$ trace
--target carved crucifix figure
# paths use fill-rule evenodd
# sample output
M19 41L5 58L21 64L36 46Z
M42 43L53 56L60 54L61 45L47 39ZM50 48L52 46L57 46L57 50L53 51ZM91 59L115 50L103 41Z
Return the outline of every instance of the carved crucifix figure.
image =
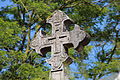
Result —
M66 14L59 10L55 11L51 17L47 21L47 23L51 24L52 28L52 34L51 36L47 36L42 34L41 30L37 33L36 37L32 40L31 45L32 48L36 50L36 52L42 55L45 55L46 53L51 51L51 58L47 60L46 61L50 64L51 64L52 67L51 72L51 79L54 80L68 80L68 79L65 75L64 69L64 65L65 61L67 63L71 63L72 61L70 57L68 55L68 48L73 47L76 49L74 50L80 51L82 47L88 44L89 42L89 36L85 31L81 30L79 26L76 24L74 25L74 29L71 31L69 31L69 25L72 24L73 24L73 22Z

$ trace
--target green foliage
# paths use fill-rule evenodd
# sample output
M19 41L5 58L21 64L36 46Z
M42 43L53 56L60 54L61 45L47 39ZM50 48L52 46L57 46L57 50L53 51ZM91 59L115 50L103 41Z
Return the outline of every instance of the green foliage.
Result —
M18 69L17 72L18 72L18 76L21 77L21 79L30 79L30 80L37 80L37 79L41 79L41 80L48 80L48 73L46 71L43 72L42 68L41 67L38 67L36 68L29 64L22 64ZM42 75L41 72L42 72ZM22 77L21 77L22 76Z
M1 32L0 37L0 48L2 49L3 48L7 48L8 49L16 45L17 42L20 41L20 37L17 35L20 33L21 29L20 29L18 24L17 23L17 22L4 21L1 17L0 19L0 34Z
M90 52L93 46L85 46L81 52L78 52L76 51L72 48L70 48L68 54L69 52L69 57L70 55L72 59L76 62L81 63L80 61L87 59L89 52L89 50Z
M0 79L5 80L3 79L8 80L13 80L17 79L28 80L28 79L33 80L39 79L43 80L47 80L48 78L48 71L44 70L48 68L46 68L41 64L39 64L41 63L37 61L38 57L40 60L40 56L39 56L35 53L28 56L24 53L16 51L7 52L5 51L0 51L0 60L1 58L0 65L1 63L0 68L0 70L5 69L7 70L5 71L3 71L1 75Z

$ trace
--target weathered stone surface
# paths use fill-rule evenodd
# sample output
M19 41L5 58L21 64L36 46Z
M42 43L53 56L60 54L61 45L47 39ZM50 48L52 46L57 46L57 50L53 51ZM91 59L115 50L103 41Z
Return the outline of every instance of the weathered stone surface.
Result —
M52 68L51 72L52 80L66 80L63 73L64 73L64 66L63 62L71 62L71 60L69 56L68 55L68 48L73 47L78 51L82 50L83 46L87 45L89 42L89 35L84 31L76 24L74 24L74 28L71 32L69 29L69 25L74 23L66 14L59 10L55 11L51 17L51 18L48 19L47 22L48 23L52 25L52 35L50 36L44 35L41 30L37 33L36 37L32 40L31 45L32 48L36 50L36 52L42 55L45 55L46 53L51 51L52 55L50 59L46 60L50 65L51 63ZM61 78L57 78L56 79L55 74L59 74L57 75ZM53 77L54 75L54 79Z

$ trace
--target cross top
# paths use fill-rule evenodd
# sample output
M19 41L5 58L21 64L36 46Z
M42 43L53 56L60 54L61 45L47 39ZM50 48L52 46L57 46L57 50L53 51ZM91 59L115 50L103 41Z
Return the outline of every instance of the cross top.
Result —
M65 28L64 23L67 19L68 20L72 22L73 22L66 14L59 10L56 10L51 17L52 18L47 19L47 23L50 23L52 26L52 34L59 33L57 32L62 33L63 32Z

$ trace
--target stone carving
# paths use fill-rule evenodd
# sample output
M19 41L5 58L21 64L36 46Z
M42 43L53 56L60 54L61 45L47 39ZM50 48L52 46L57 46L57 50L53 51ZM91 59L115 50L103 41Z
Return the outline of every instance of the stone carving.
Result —
M50 65L51 63L52 69L52 71L61 70L62 66L62 62L64 62L67 58L68 60L68 55L64 53L60 53L58 54L53 54L51 58L45 61L47 61Z
M71 31L69 31L69 25L74 23L73 20L70 19L66 14L59 10L58 10L56 11L55 11L51 17L47 21L47 23L51 24L52 28L52 32L51 36L46 36L48 35L43 34L41 30L37 33L35 38L32 40L31 44L31 48L35 49L37 53L38 53L44 56L46 53L51 51L52 55L50 59L47 60L48 63L51 64L52 68L51 72L52 71L57 71L62 70L64 69L63 62L71 62L71 60L69 56L68 55L68 48L73 47L78 51L82 50L81 48L89 43L90 39L89 41L89 35L84 31L76 24L74 25L74 29ZM66 80L64 79L54 79L57 80Z

